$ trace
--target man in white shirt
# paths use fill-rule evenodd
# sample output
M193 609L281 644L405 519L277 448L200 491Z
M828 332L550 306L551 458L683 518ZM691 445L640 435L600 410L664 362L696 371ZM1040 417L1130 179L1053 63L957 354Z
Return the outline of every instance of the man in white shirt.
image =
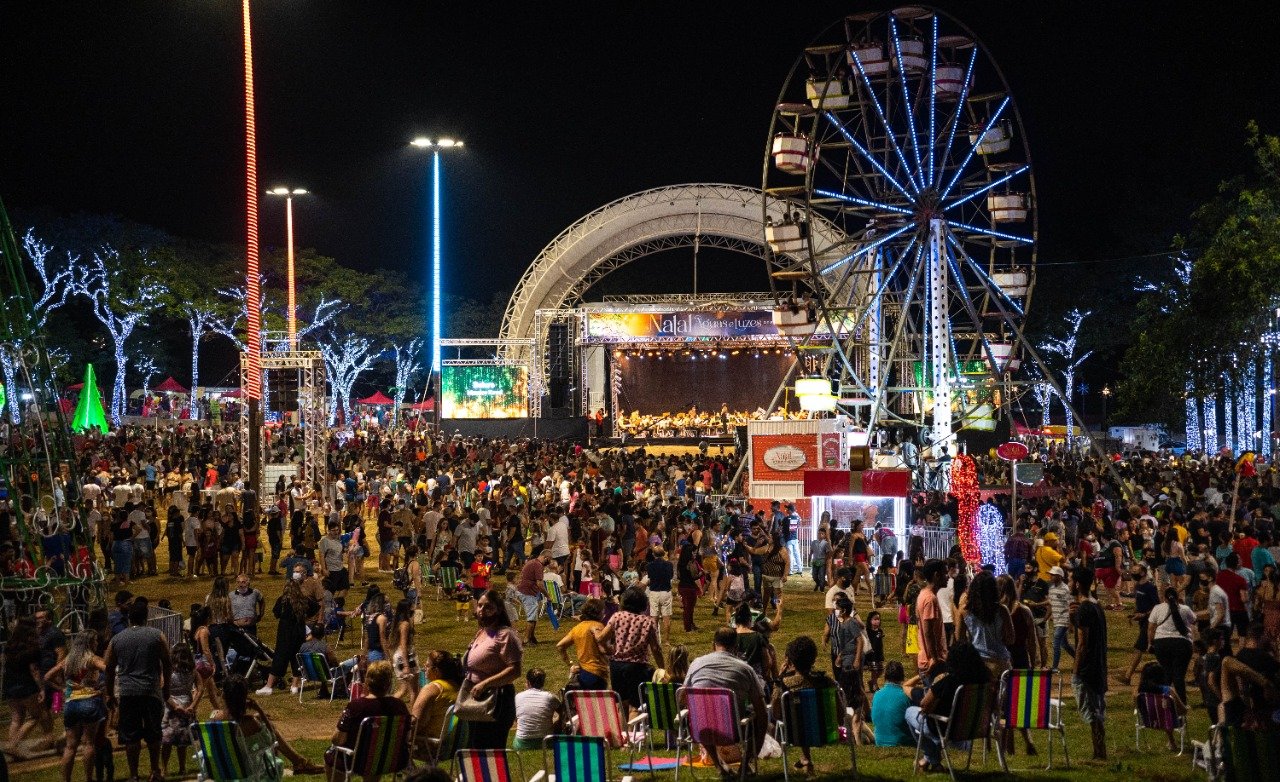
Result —
M551 733L558 724L563 705L557 696L544 689L546 676L545 671L535 667L528 670L525 677L528 687L515 696L516 721L513 748L517 750L526 749L536 749L542 747L544 738Z
M82 488L82 496L84 500L92 506L96 507L103 495L102 488L96 481L88 481Z
M842 567L836 572L836 584L828 589L825 596L824 605L829 615L836 611L836 596L842 593L848 596L851 602L854 600L855 592L852 586L853 578L853 572L850 568Z
M551 545L551 557L559 563L561 568L565 569L569 554L569 521L567 516L562 513L548 530L547 537Z
M191 578L195 578L196 554L198 543L198 533L200 521L196 515L192 514L184 518L182 533L183 545L187 553L187 573Z

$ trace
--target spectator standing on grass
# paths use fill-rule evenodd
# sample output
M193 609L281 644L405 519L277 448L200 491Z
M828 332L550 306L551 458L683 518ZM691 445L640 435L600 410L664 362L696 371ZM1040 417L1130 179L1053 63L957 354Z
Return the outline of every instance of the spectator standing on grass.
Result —
M1182 703L1186 703L1185 677L1192 658L1192 649L1196 633L1195 612L1181 601L1179 592L1171 587L1165 590L1163 602L1155 606L1150 612L1148 620L1148 633L1149 645L1167 679L1166 683L1172 685Z
M654 668L650 663L650 656L659 668L664 666L663 651L658 636L657 626L649 610L648 598L642 588L634 586L623 591L619 610L609 618L604 631L598 638L599 643L606 645L612 644L613 650L610 660L610 678L613 690L618 693L623 705L624 719L628 719L630 708L639 708L639 685L652 679Z
M577 658L577 672L582 689L599 690L608 689L609 661L601 647L599 639L605 628L601 621L605 604L599 599L593 598L584 603L581 610L580 620L557 644L557 650L572 675L573 668L567 652L571 646Z
M1071 622L1075 629L1076 641L1075 665L1072 683L1078 710L1084 722L1090 725L1094 760L1106 760L1105 724L1107 683L1107 630L1105 613L1092 594L1094 575L1092 569L1078 568L1072 572L1072 592L1078 604L1073 613Z
M492 589L476 600L475 615L479 628L464 657L464 666L473 697L479 699L494 698L493 720L489 722L471 722L470 726L470 749L501 749L506 746L508 734L516 718L514 681L519 678L523 657L523 648L518 634L513 630L501 595Z
M922 573L925 583L916 600L916 615L919 625L917 663L920 673L927 677L937 663L946 661L947 655L947 644L940 605L936 593L946 584L947 574L947 566L944 561L934 559L925 563Z
M160 763L160 747L164 707L163 692L171 674L169 649L164 635L159 629L147 626L148 604L144 598L136 598L128 611L129 628L112 639L105 658L105 690L107 707L119 709L118 738L125 745L130 779L137 779L142 744L146 744L153 782L163 779Z

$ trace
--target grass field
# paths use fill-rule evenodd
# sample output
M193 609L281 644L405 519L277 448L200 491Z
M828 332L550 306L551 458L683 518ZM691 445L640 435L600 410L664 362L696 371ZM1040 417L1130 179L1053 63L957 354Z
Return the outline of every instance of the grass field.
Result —
M1078 780L1180 780L1197 778L1190 765L1190 750L1180 758L1167 751L1163 735L1145 731L1143 752L1134 749L1132 691L1112 683L1108 706L1107 740L1109 761L1090 761L1090 735L1073 708L1068 680L1065 690L1066 704L1064 710L1071 760L1070 769L1041 770L1046 759L1047 733L1035 736L1040 755L1030 759L1019 752L1009 761L1012 769L1036 768L1010 775L1014 778ZM308 757L319 760L342 708L342 702L316 701L311 689L302 705L286 688L261 701L288 739ZM428 649L443 648L457 652L465 649L475 631L475 625L457 623L452 602L437 602L431 591L424 598L425 619L417 628L416 647L421 658ZM773 642L781 650L792 637L802 634L820 637L824 613L820 594L813 593L809 578L792 577L786 593L784 623ZM879 779L903 779L911 776L912 749L858 747L858 766L863 776ZM209 588L208 580L191 581L158 576L136 582L131 589L154 599L167 597L177 609L202 600ZM548 671L548 689L562 686L568 674L552 643L558 635L543 623L538 627L542 644L525 650L524 667L539 666ZM1111 613L1109 638L1111 669L1127 667L1135 634L1134 626L1124 621L1123 614ZM676 621L671 641L686 644L692 657L710 650L710 637L717 623L704 604L698 611L699 632L684 634ZM818 778L842 779L849 777L848 749L834 748L814 752ZM60 778L52 758L11 765L11 778L25 782L53 782ZM1209 723L1196 690L1192 688L1189 739L1207 736ZM894 612L885 611L886 655L891 659L901 647L901 632ZM256 582L271 604L282 588L282 578L262 576ZM992 756L983 770L979 765L980 751L975 754L975 770L985 778L1004 778ZM782 777L781 760L763 760L760 777ZM540 753L525 752L521 761L529 776L542 765ZM374 571L373 581L394 594L388 575ZM124 779L127 773L122 752L117 752L117 778ZM711 769L696 769L699 779L715 778ZM359 643L349 638L339 654ZM83 779L83 769L76 767L74 779ZM868 607L863 598L858 608L864 615ZM170 778L175 778L176 761L171 761ZM274 633L274 625L268 621L267 639ZM0 716L7 724L8 712L0 708ZM1060 753L1055 751L1055 765L1061 765Z

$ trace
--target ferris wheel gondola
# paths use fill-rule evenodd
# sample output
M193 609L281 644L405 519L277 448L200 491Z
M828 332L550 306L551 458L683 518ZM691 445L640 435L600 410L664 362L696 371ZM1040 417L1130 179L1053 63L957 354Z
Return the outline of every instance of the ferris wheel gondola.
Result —
M884 13L851 16L834 25L800 55L784 85L774 113L764 168L765 214L791 214L785 225L766 224L771 277L780 312L802 289L810 293L832 339L827 372L851 395L871 398L868 424L890 419L930 429L930 440L944 450L955 429L1001 405L1001 387L1019 365L1021 327L1033 289L1037 232L1035 182L1023 124L1002 71L972 31L945 13L921 6L907 6ZM849 238L844 243L819 247L805 240L801 224L832 223Z

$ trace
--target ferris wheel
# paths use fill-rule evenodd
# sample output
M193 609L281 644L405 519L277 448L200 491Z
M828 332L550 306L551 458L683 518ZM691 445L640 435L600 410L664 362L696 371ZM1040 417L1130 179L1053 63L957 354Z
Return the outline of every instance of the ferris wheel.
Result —
M1000 68L971 30L947 14L920 5L882 13L853 15L833 25L801 54L784 84L773 117L764 167L765 227L771 283L778 302L774 321L803 349L827 353L826 375L839 383L838 399L869 427L894 421L922 428L927 442L942 451L958 427L991 428L995 411L1008 402L1011 376L1019 368L1021 332L1034 280L1037 228L1035 185L1027 141L1018 110ZM848 240L836 245L815 242L807 226L822 223L837 226Z

